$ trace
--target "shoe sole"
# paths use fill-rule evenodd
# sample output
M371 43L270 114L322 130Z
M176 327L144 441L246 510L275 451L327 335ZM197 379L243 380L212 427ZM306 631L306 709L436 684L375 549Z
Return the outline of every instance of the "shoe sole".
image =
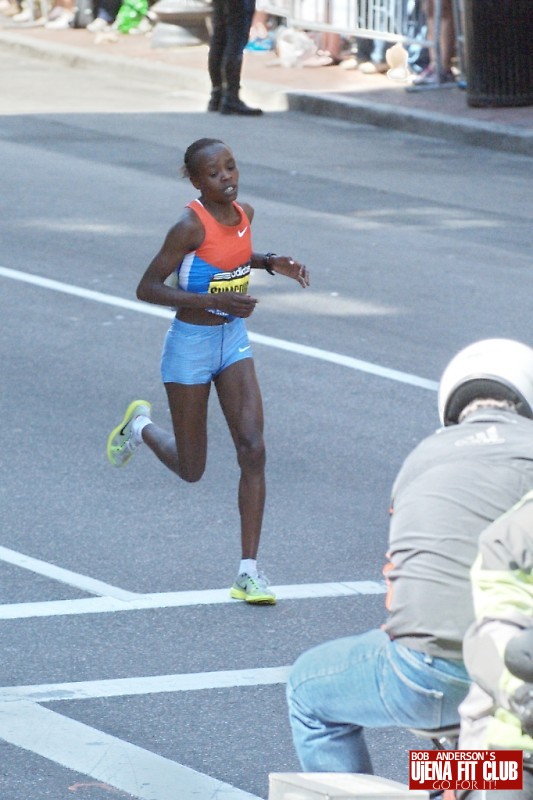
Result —
M113 441L114 439L133 416L135 409L142 405L151 409L151 405L149 402L141 400L137 400L130 403L121 422L113 429L108 438L106 451L108 459L113 467L119 467L125 466L131 458L133 453L120 464L116 463L113 457L114 453Z
M230 591L231 598L245 601L251 604L268 605L272 605L276 604L276 599L274 596L266 595L262 595L256 596L248 595L242 590L232 588Z

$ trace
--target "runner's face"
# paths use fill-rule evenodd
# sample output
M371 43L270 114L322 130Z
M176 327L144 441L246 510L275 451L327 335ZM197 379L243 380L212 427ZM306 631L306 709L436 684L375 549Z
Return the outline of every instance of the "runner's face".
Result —
M239 172L231 150L223 144L217 144L206 148L199 156L197 173L194 178L193 185L200 190L204 200L209 200L216 202L232 201L236 199L238 191Z

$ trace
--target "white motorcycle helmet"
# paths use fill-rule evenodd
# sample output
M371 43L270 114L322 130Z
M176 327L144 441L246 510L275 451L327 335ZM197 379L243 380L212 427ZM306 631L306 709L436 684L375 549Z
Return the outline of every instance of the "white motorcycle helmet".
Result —
M462 410L472 401L479 398L490 398L500 400L508 400L516 404L518 413L526 417L533 418L533 349L525 344L509 339L487 339L472 344L463 349L449 362L442 375L439 386L438 399L439 417L443 425L456 424Z

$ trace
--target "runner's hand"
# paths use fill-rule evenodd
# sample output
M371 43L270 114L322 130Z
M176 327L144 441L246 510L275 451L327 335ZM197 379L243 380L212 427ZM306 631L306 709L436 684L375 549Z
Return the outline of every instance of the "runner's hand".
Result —
M277 256L277 255L271 258L271 265L274 272L281 274L294 279L299 283L302 288L307 288L310 284L310 277L306 266L299 262L287 256Z
M254 310L258 300L248 295L232 291L230 292L224 292L214 295L215 300L212 307L219 311L223 311L232 316L243 318L249 318Z

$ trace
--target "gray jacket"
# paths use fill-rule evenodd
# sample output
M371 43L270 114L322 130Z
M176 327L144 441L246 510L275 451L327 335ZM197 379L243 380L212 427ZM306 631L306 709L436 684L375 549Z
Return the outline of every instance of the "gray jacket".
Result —
M461 424L441 429L421 442L404 462L393 487L389 550L390 565L386 575L390 583L389 616L384 628L392 638L411 648L442 658L461 659L463 636L474 618L470 577L470 569L477 555L479 534L492 522L517 502L533 485L533 421L507 411L485 409L471 414Z

